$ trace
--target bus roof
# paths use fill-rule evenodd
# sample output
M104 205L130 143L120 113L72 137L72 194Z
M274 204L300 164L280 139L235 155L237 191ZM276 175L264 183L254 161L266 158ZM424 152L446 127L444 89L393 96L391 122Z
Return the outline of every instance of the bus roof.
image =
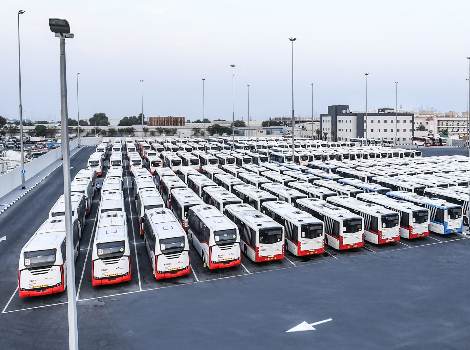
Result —
M366 202L362 201L358 199L345 196L335 196L331 197L327 197L326 201L335 204L339 206L344 206L349 208L358 210L365 213L373 215L377 214L384 215L392 214L396 214L396 212L385 207L374 203Z
M58 217L48 218L31 237L22 249L22 251L32 251L49 249L54 248L59 248L62 242L66 238L65 225L65 216Z
M171 190L171 194L174 201L176 201L182 205L189 205L202 204L204 203L202 199L193 191L190 189L186 187L183 187L179 188L175 188Z
M283 201L270 201L262 203L262 205L267 208L273 211L284 218L292 222L297 224L312 223L318 223L322 222L322 221L314 217L310 214L295 207L291 204Z
M225 229L237 228L237 226L229 219L216 208L214 206L205 204L198 205L192 206L190 210L194 212L204 223L208 228L214 230L214 231L218 230Z
M179 222L170 209L164 208L159 208L157 209L151 209L146 212L147 218L153 229L154 234L161 239L185 236L185 232L181 226Z
M232 204L226 206L226 210L237 216L241 220L253 228L259 229L277 227L283 227L271 218L257 210L248 204L243 203L241 204Z

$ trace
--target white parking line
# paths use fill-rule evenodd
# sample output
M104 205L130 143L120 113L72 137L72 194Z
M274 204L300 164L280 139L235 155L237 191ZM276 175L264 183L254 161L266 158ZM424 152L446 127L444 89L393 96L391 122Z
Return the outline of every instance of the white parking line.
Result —
M431 239L439 242L442 242L442 240L436 238L431 236L427 236Z
M200 281L195 275L196 282L192 282L163 286L159 286L145 289L107 295L82 299L78 299L78 302L84 302L107 298L134 294L137 293L154 291L158 289L165 289L174 287L189 286L198 283L205 283L234 278L242 277L246 277L250 275L259 274L283 270L293 269L293 266L285 266L285 267L263 270L253 272L249 274L239 274L219 277ZM437 245L464 240L470 239L466 237L461 238L458 238L444 241L429 243L421 245L405 247L396 249L378 251L377 254L385 252L394 252L404 250ZM7 311L6 310L9 304L17 291L16 289L4 309L2 313L11 313L54 306L68 304L65 302L50 304L33 307L18 309ZM300 264L295 267L296 268L311 264L307 262L306 263ZM311 263L320 263L316 260L311 260ZM327 253L336 259L339 259L328 252ZM322 261L326 262L329 260L324 260Z
M191 271L192 273L196 281L196 282L200 282L199 279L196 274L194 269L192 265L190 263Z
M242 268L249 274L251 274L253 273L249 271L246 266L242 263L241 264Z
M411 246L405 243L401 240L400 239L399 243L407 247L411 247Z
M338 257L332 254L327 250L325 248L325 251L327 254L335 259L338 259Z
M290 263L294 266L295 266L297 265L286 256L288 255L285 255L284 258Z
M88 244L87 251L84 262L80 278L79 284L78 286L76 299L78 300L79 298L81 287L83 281L84 273L86 268L87 260L88 262L88 257L93 239L97 222L98 212L99 211L98 208L96 214L94 218L94 222L91 235L90 234L90 239Z
M376 253L376 251L372 249L371 248L364 245L363 248L368 251L375 253Z
M141 280L139 262L136 245L135 233L134 226L134 218L131 205L129 189L127 188L128 201L130 214L131 218L131 225L133 237L133 242L135 255L137 268L138 276L139 290L142 291L142 287Z
M17 292L18 290L18 285L16 288L9 299L4 308L2 311L2 313L6 313L6 311L13 298Z

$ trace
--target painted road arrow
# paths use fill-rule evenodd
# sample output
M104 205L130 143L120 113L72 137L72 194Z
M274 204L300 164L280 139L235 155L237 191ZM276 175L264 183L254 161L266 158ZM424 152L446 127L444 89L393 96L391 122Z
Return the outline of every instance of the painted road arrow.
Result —
M296 326L286 331L287 332L293 332L312 331L317 329L313 326L315 326L332 321L334 319L330 318L328 319L327 319L319 321L313 323L309 323L305 321L304 321Z

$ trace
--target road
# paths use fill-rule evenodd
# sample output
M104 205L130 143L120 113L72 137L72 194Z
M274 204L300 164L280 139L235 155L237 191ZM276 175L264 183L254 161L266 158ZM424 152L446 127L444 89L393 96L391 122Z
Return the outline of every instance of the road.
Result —
M86 222L76 269L80 342L81 349L144 349L153 348L180 349L184 348L259 349L356 349L416 349L465 349L470 343L470 281L468 274L470 240L460 236L443 237L434 235L426 240L406 241L389 247L379 247L367 244L366 249L341 253L329 249L327 254L313 259L299 259L290 255L281 263L257 265L243 258L243 266L232 270L211 273L204 268L199 257L191 250L192 275L175 281L157 282L153 278L143 242L138 235L138 226L130 177L126 170L125 195L131 245L133 278L129 284L99 288L91 288L89 247L92 239L99 197L94 198L92 211ZM0 329L0 349L34 348L39 349L65 349L67 344L66 294L20 301L16 292L17 261L21 247L46 218L50 208L63 191L62 170L58 169L39 186L0 216L0 237L6 235L7 239L0 242ZM334 320L317 326L315 331L290 333L285 331L304 321L311 323L329 318ZM92 148L80 150L72 160L72 176L85 165Z

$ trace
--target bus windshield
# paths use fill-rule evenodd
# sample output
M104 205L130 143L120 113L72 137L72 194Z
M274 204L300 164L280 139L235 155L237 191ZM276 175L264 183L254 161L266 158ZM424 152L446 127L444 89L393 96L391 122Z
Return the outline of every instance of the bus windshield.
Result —
M279 228L268 228L264 229L260 229L259 236L259 240L260 244L271 244L279 242L282 240L282 230Z
M382 215L382 228L390 228L398 226L399 220L399 215L395 213L395 214Z
M452 208L448 208L448 218L453 220L454 219L459 219L462 215L462 211L460 207L450 207Z
M99 165L99 161L89 161L89 165L92 166L98 166Z
M154 168L155 167L160 165L160 161L156 160L155 160L151 162L151 164Z
M195 158L191 158L190 160L190 164L193 165L198 165L199 163L199 159Z
M140 165L141 164L141 160L133 160L132 163L134 165Z
M51 216L54 217L60 217L65 216L65 212L53 212Z
M428 211L423 210L421 211L414 211L413 214L413 222L417 224L419 224L424 223L428 221Z
M214 165L218 163L218 160L216 159L209 159L209 164L210 164Z
M323 232L323 229L321 224L303 224L301 227L301 237L304 238L311 239L316 238L321 236Z
M112 166L119 166L121 165L121 161L119 160L114 160L111 162Z
M179 253L183 251L184 249L185 241L183 236L179 236L181 237L175 237L163 239L160 239L160 248L163 254L170 254Z
M56 249L49 249L45 250L31 251L24 253L24 264L27 268L42 267L49 266L53 265L56 259Z
M360 219L347 219L343 221L343 229L344 227L343 233L354 233L359 231L362 230L362 220Z
M179 159L174 159L171 161L171 165L173 166L177 166L181 165L181 160Z
M235 163L235 159L233 158L226 158L225 163L228 164L233 164Z
M156 209L163 208L163 204L155 204L151 205L145 205L144 207L144 211L152 209Z
M234 229L230 229L226 230L214 231L214 239L217 245L221 245L232 244L236 242L236 230Z
M97 245L97 253L99 258L103 259L108 258L121 257L124 253L125 246L125 242L123 241L117 241L113 242L99 243Z

